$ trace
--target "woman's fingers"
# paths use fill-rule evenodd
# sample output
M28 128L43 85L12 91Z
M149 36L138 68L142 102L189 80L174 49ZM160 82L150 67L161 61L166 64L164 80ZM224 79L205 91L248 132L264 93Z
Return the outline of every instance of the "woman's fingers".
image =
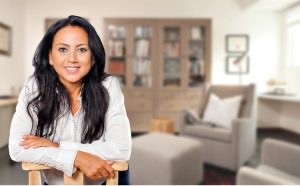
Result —
M113 168L110 166L114 163L110 164L106 164L105 167L106 172L107 170L108 176L106 177L113 178L115 177Z
M24 135L23 137L23 141L19 143L19 145L24 147L26 149L30 148L47 147L59 147L59 144L51 141L45 138L33 136L31 135Z
M108 161L104 160L99 157L80 151L79 151L76 156L75 161L75 166L81 170L86 176L92 179L94 179L97 177L98 180L99 178L99 176L112 178L112 177L116 176L114 174L114 172L111 166L113 163L112 161Z
M106 177L110 176L109 175L109 173L104 169L100 169L100 172L101 176Z

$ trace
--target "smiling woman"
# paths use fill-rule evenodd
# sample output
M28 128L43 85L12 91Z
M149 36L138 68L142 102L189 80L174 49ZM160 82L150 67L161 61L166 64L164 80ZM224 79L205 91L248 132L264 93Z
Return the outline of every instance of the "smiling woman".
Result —
M76 16L71 16L58 21L51 26L37 48L33 61L35 69L34 73L22 90L19 97L17 108L12 121L9 142L9 151L12 159L19 162L28 162L42 164L52 167L58 170L44 170L43 177L46 184L63 184L63 175L60 170L70 177L78 167L86 177L85 184L101 184L108 177L114 177L112 166L114 160L123 160L128 161L131 153L131 137L130 126L124 104L124 98L117 80L104 72L105 62L105 51L100 39L92 25L83 18Z

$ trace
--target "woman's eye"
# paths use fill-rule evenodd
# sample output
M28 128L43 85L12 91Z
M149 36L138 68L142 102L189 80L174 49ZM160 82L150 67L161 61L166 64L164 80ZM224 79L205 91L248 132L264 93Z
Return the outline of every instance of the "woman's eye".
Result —
M80 48L77 50L81 53L83 53L87 51L87 49L85 48Z
M58 48L59 52L66 52L68 50L65 48L59 48L59 50Z

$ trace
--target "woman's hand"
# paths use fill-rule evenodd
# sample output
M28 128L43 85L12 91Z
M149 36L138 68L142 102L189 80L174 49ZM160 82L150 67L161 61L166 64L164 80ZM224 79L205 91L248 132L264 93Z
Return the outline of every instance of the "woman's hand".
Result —
M75 166L81 170L86 176L93 180L98 180L103 177L113 178L115 176L114 173L114 172L111 166L114 162L112 161L108 161L104 160L99 157L95 156L91 154L80 151L78 151L78 152L75 159Z
M21 141L19 145L24 147L26 149L30 148L47 147L59 147L59 144L49 140L45 138L35 136L31 135L25 135L24 134L23 139L22 143Z

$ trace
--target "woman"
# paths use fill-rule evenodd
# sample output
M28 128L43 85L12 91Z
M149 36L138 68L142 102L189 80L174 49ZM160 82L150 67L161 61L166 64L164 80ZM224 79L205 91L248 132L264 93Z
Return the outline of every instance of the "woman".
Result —
M105 52L102 43L93 26L84 19L77 16L69 16L68 18L60 20L51 26L40 43L34 55L33 64L35 68L34 74L28 81L21 92L11 126L9 144L9 152L12 159L19 162L30 162L47 165L56 168L42 172L46 184L63 184L63 173L71 176L78 168L86 175L85 184L101 184L105 177L113 177L114 173L111 167L113 160L129 160L131 149L131 139L130 126L124 104L124 98L117 80L104 72L105 62Z

